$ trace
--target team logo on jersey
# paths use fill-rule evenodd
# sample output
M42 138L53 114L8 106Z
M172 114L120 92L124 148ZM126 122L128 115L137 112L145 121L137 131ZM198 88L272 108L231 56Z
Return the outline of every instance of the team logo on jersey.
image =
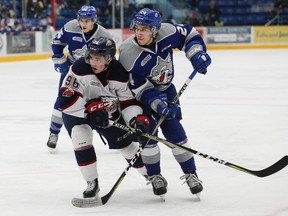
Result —
M62 95L65 97L72 97L74 95L74 91L70 89L66 89L63 93Z
M117 106L119 101L118 98L114 97L101 97L102 100L105 105L106 111L109 113L113 113L113 112L117 111Z
M163 84L171 82L172 78L172 63L170 54L169 52L165 60L159 56L158 55L156 65L152 68L151 72L151 76L152 80L158 84Z
M81 49L77 49L73 51L73 55L74 59L78 60L79 58L84 57L87 49L87 47L85 44Z

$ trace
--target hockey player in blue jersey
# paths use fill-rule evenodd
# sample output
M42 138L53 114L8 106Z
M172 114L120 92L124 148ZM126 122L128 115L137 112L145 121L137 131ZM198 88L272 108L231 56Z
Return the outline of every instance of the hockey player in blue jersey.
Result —
M66 23L59 31L56 35L52 42L52 49L53 53L52 60L53 61L55 70L60 73L59 87L60 87L64 78L68 71L70 66L78 59L84 55L87 49L87 45L96 37L102 36L111 37L110 33L103 27L97 23L97 18L96 9L92 6L83 5L78 12L77 19L72 20ZM59 97L57 97L56 101L53 108L50 125L50 133L49 138L47 142L50 152L54 152L57 142L59 133L63 124L62 117L62 113L60 109L59 102ZM64 47L68 47L68 58L64 54Z
M156 11L145 8L137 13L131 23L131 28L135 34L123 42L120 47L119 60L125 68L130 74L130 80L131 88L135 95L137 100L141 102L149 108L155 120L159 120L162 115L166 117L160 127L163 134L167 140L186 147L190 147L185 131L180 122L182 117L179 102L174 105L170 103L177 93L175 87L172 82L174 76L173 53L173 49L183 50L194 68L201 74L206 74L207 68L211 62L211 58L206 52L206 47L202 38L194 27L187 25L174 25L166 23L162 23L160 13ZM147 170L149 180L152 185L154 194L163 196L167 191L167 180L161 175L160 160L160 150L158 144L147 144L142 153L142 158ZM198 179L195 162L192 154L175 148L171 151L179 164L184 174L180 179L183 179L188 185L192 194L199 194L203 189L202 182ZM152 125L152 120L149 124Z

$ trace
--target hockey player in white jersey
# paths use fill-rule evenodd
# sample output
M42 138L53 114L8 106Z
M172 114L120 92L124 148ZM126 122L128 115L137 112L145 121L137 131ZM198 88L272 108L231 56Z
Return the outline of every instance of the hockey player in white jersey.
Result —
M103 36L107 37L111 37L109 32L103 27L97 23L97 18L96 9L92 6L83 5L78 12L77 19L72 20L66 23L59 31L56 35L52 42L52 48L53 54L52 58L54 65L55 71L60 73L59 87L61 86L62 82L70 67L75 61L81 57L83 57L87 49L87 45L96 37ZM50 125L50 133L47 145L52 153L56 147L59 133L63 124L62 118L62 114L60 108L59 102L59 98L57 97L53 108ZM64 49L66 46L68 49L68 58L64 54Z
M123 67L114 57L116 50L115 42L110 38L100 37L93 40L88 46L85 57L81 58L74 63L66 76L60 89L59 97L62 110L64 124L71 138L77 163L81 171L83 177L87 182L87 188L83 193L83 198L88 198L95 197L99 191L96 152L93 146L93 129L97 130L100 135L105 138L110 149L118 149L123 156L128 160L132 159L139 148L139 143L130 140L139 140L139 137L132 135L121 129L109 125L109 120L117 121L122 124L133 124L132 126L144 132L148 131L149 123L148 118L142 114L143 112L141 105L136 100L128 86L129 80L129 75ZM133 166L145 177L147 177L147 172L140 156Z
M154 119L159 120L162 115L166 117L160 127L163 134L167 140L186 147L190 147L185 131L180 122L182 116L179 101L175 104L170 103L177 93L175 87L172 82L174 76L173 53L173 49L184 50L188 59L199 73L205 74L211 62L211 58L206 52L206 47L199 33L192 26L186 25L174 25L166 23L162 23L160 13L156 11L144 8L136 14L131 24L131 29L136 33L121 44L119 60L125 68L130 74L130 82L132 90L136 96L136 99L150 109ZM167 180L161 175L160 160L160 150L158 144L147 144L141 155L147 170L149 180L153 187L153 191L155 195L164 195L167 191ZM192 194L198 194L203 190L203 186L197 175L195 162L192 154L175 148L171 151L179 164L184 174L180 179L183 179L188 185ZM150 126L155 125L150 119Z

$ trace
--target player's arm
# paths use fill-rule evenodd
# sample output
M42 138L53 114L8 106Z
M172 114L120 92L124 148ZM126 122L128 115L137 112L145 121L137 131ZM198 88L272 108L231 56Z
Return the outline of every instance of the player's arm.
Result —
M186 56L190 61L192 65L199 73L206 74L207 70L207 68L211 63L211 59L209 55L206 51L206 46L203 40L203 39L197 30L193 27L189 25L175 25L176 31L176 33L172 36L175 37L172 41L178 41L178 45L177 46L180 50L184 49Z
M135 129L136 131L137 132L132 135L130 135L130 139L137 142L142 143L146 143L147 139L141 136L142 133L148 133L150 124L148 117L144 114L143 109L143 105L135 99L132 92L129 87L128 82L126 83L121 83L122 87L119 89L117 94L119 98L121 112L124 120L125 120L126 124L129 125Z
M52 42L52 49L53 53L52 60L54 64L54 70L60 73L65 74L69 71L69 66L70 68L71 64L67 58L64 54L64 49L67 45L67 41L68 39L66 34L65 33L64 27L62 28L61 28L54 38Z
M146 78L146 82L142 85L132 91L137 94L136 95L137 100L146 105L147 105L153 110L160 115L164 115L169 118L174 118L179 108L179 107L178 103L173 105L168 102L166 94L162 94L159 90L157 90L151 82L147 79ZM135 86L135 81L134 84Z
M64 113L78 117L84 118L85 116L84 111L85 113L85 106L86 102L83 97L84 97L84 93L83 88L81 84L78 80L74 73L70 70L68 74L66 75L59 92L60 104L61 109Z
M130 88L129 89L128 79L128 75L127 77L127 81L125 82L115 82L116 85L115 86L117 92L117 96L120 104L120 109L123 117L126 123L127 123L128 125L132 118L138 115L142 115L143 113L142 105L136 100Z

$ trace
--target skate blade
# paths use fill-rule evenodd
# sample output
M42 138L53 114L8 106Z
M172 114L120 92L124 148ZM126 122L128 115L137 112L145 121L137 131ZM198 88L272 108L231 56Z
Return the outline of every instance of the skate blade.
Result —
M101 200L98 194L95 197L91 198L73 198L71 201L72 205L79 208L89 208L101 206L103 205Z
M201 192L198 193L193 195L195 195L197 199L197 201L199 201L201 200Z
M56 148L52 148L48 147L48 151L50 154L54 154L58 151L57 150Z
M165 202L165 195L163 194L164 195L159 195L160 199L164 202Z

